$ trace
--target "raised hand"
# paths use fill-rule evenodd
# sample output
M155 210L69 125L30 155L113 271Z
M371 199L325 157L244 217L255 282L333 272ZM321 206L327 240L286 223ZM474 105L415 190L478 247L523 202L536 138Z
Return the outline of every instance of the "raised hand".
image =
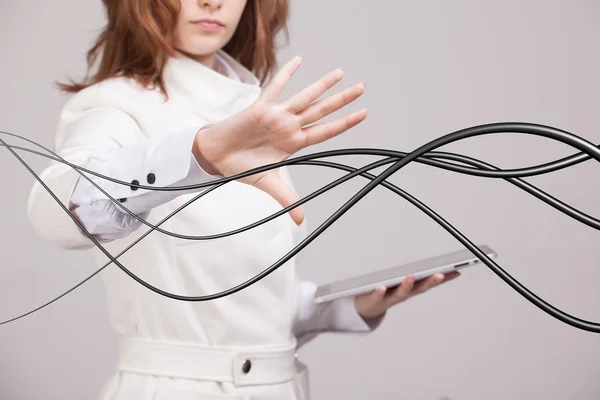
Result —
M229 118L200 130L196 137L194 154L203 167L208 168L212 173L224 176L232 176L265 165L283 161L300 150L312 145L323 142L340 134L362 122L367 117L367 110L363 109L327 122L318 122L323 118L353 102L364 93L365 83L360 83L325 99L317 100L327 91L342 79L344 73L338 69L331 72L282 103L275 103L293 75L298 69L301 63L300 57L296 57L285 65L264 90L258 100L243 111ZM280 179L277 169L242 178L240 181L254 186L269 194L285 208L299 200L298 195ZM297 207L289 212L296 224L302 223L304 217L302 207Z

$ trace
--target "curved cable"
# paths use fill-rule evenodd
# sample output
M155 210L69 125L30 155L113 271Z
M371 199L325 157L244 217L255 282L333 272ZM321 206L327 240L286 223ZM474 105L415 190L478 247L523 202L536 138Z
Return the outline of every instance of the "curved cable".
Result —
M578 221L596 229L600 229L600 220L590 216L568 205L530 184L523 181L517 177L541 175L569 167L590 159L589 155L581 153L570 156L551 162L532 167L509 170L502 170L492 165L468 156L445 152L430 152L414 161L454 172L483 177L503 178ZM123 204L111 196L95 182L81 172L86 172L121 185L140 188L154 188L154 190L178 190L197 189L219 183L227 183L235 179L250 175L257 172L239 174L234 177L224 178L205 183L184 186L156 187L144 186L111 178L69 162L47 148L31 140L12 133L0 131L0 133L16 137L29 142L55 156L50 156L37 151L13 145L9 147L39 155L60 162L73 168L84 178L105 195L114 204L139 222L159 232L177 238L189 240L208 240L226 237L246 231L276 218L305 203L332 188L322 189L306 197L286 208L259 221L241 228L219 234L209 235L182 235L157 227L132 212ZM377 166L382 166L404 157L409 153L390 150L374 149L345 149L312 154L288 160L277 165L304 164L306 160L345 155L372 155L387 156L388 160ZM468 167L441 161L445 159L454 161L473 166ZM334 182L334 187L344 182L350 178L343 178ZM204 193L193 200L195 201L204 195ZM5 145L0 139L0 147ZM259 172L263 172L263 166Z
M351 171L344 177L362 175L372 181L364 187L323 223L294 248L274 264L252 278L232 288L213 294L201 296L182 296L170 294L148 284L130 272L106 251L72 215L71 217L84 233L116 264L138 282L157 293L179 300L190 301L205 301L227 296L245 288L268 275L286 262L305 247L375 187L380 184L392 190L419 208L449 232L477 257L521 295L547 313L563 322L580 329L600 333L600 324L574 317L558 309L540 298L517 281L480 250L455 228L424 204L407 193L384 180L412 161L422 162L441 161L424 158L430 151L447 144L470 137L506 132L522 133L546 137L571 145L582 152L551 163L529 168L510 170L500 170L490 165L474 159L477 168L467 167L445 162L444 167L473 175L509 179L514 184L578 220L598 229L598 221L557 200L533 186L515 179L520 173L524 176L532 176L567 167L591 158L600 161L600 150L591 143L568 132L547 126L527 123L497 123L472 127L448 134L424 145L412 152L404 155L399 159L393 160L393 165L377 176L367 173L367 170L390 160L382 160L360 169L332 163L311 160L316 155L310 155L254 169L232 177L199 185L192 185L176 188L159 188L170 190L180 190L215 185L201 194L203 195L234 179L290 164L307 164L326 166ZM28 169L61 206L68 213L66 208L22 159L15 153L13 149L0 139L1 143ZM196 196L157 224L157 227L200 196ZM329 156L346 155L354 150L316 153ZM468 159L459 160L460 156L449 153L440 153L441 158L452 159L461 162ZM127 248L125 252L154 229L152 229ZM159 189L140 185L139 187L154 190ZM287 208L297 207L302 200ZM369 154L369 150L355 154Z

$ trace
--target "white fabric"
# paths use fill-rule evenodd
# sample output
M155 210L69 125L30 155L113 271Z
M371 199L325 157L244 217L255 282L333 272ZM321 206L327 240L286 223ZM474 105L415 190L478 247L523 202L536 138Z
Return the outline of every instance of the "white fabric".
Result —
M85 165L86 169L126 182L137 181L140 185L160 187L177 187L208 182L218 178L207 173L199 166L191 153L192 143L199 128L193 127L170 134L150 139L141 144L133 144L118 148L99 148L93 151ZM119 204L112 201L88 180L80 178L69 201L75 206L74 212L89 232L104 240L121 239L142 225L140 221L123 210ZM153 208L169 201L185 193L199 193L206 188L171 191L156 191L139 188L134 190L129 187L91 174L87 174L92 181L116 200L125 199L122 205L135 214L145 219ZM156 180L152 183L148 182L147 177L152 172ZM140 175L139 171L149 171Z
M150 172L156 175L155 187L178 186L215 180L200 168L190 155L194 133L203 126L219 121L241 111L257 99L260 93L259 81L240 64L224 53L218 54L239 79L232 79L179 54L168 62L164 75L169 94L167 101L157 89L143 88L124 78L111 79L88 88L73 96L61 112L55 140L55 151L70 162L126 182L136 179L143 185L150 185L145 179ZM179 302L151 292L113 265L103 271L111 324L121 336L215 348L243 348L245 352L261 353L274 346L302 345L321 332L370 332L380 324L381 319L365 322L356 312L352 299L313 305L315 283L299 280L294 258L259 282L230 296L203 302ZM304 235L305 223L299 229L287 214L257 228L233 236L212 240L183 240L154 231L118 259L131 271L154 286L171 293L189 296L213 294L237 285L267 268L292 249ZM230 231L252 223L282 209L278 203L264 192L239 182L231 182L190 205L160 226L164 230L186 235L211 235ZM127 215L70 167L55 161L39 175L63 204L78 206L74 211L90 230L103 236L103 246L114 256L149 229ZM277 384L240 387L230 382L167 378L168 370L163 375L151 375L115 370L99 398L103 400L124 398L155 399L166 391L188 399L224 394L254 398L298 398L298 379ZM61 249L90 250L97 264L102 265L109 260L84 234L37 181L30 194L28 208L31 223L38 234ZM114 198L128 198L123 204L154 225L204 189L180 192L136 190L86 174ZM289 172L283 167L281 177L293 187ZM303 383L302 392L307 392L307 383Z
M122 338L119 343L120 349L116 367L120 371L126 371L144 374L159 375L177 378L226 382L233 382L237 386L261 385L274 384L286 382L294 378L296 371L296 347L293 341L286 346L266 349L259 351L247 351L243 348L219 348L210 346L170 341L159 341L137 338ZM244 369L246 362L248 367Z

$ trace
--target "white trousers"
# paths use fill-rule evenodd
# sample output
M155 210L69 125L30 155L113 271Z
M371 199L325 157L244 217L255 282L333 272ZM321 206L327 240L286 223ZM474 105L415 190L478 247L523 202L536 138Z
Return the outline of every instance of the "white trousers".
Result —
M255 349L246 349L222 348L197 344L150 340L141 338L121 338L115 374L102 393L100 400L143 399L162 400L266 400L280 399L299 400L309 400L309 386L307 369L296 357L296 342L286 346Z

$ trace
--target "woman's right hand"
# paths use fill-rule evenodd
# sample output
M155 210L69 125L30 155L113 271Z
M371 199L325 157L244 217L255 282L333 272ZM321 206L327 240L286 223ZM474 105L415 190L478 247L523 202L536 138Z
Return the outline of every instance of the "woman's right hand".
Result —
M312 145L320 143L336 136L355 126L366 118L368 110L364 109L327 122L315 123L334 112L344 107L362 95L365 89L364 83L357 84L331 97L317 101L318 98L342 79L344 73L339 69L333 71L280 104L276 102L289 80L302 63L300 57L296 57L283 67L265 89L257 101L243 111L220 122L208 126L197 133L193 152L200 165L211 173L227 177L239 174L258 167L283 161L300 150ZM285 208L299 200L298 195L280 178L277 170L270 170L242 178L240 181L254 186L270 195ZM297 207L290 211L291 218L300 225L304 219L302 207Z

